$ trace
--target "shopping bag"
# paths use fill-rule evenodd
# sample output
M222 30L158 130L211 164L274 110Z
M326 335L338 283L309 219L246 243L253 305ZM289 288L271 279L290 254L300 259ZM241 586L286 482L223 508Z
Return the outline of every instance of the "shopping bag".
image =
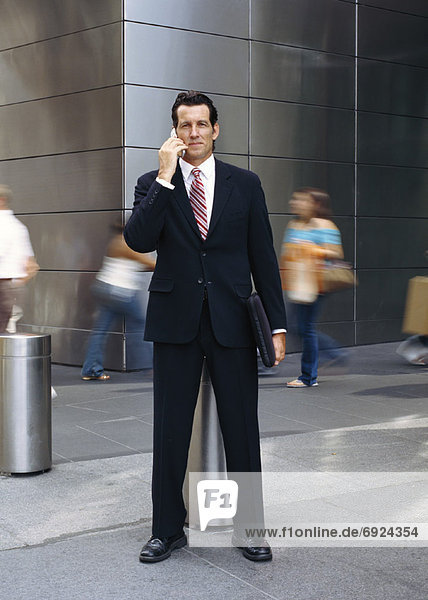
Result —
M357 279L353 271L351 264L341 260L330 260L325 262L322 274L322 293L329 293L336 292L354 287L357 285Z
M320 268L319 261L310 254L302 244L292 242L283 244L283 253L281 259L281 273L282 287L286 291L288 299L292 302L299 303L313 303L316 299L318 295L320 287L319 274L320 276Z
M403 331L407 333L421 335L428 335L428 277L418 276L409 280L405 309L403 325Z

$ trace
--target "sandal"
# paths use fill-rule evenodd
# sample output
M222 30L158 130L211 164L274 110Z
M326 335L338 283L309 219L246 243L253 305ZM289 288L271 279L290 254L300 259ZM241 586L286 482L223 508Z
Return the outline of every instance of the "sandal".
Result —
M82 380L86 381L95 380L103 380L101 381L109 380L110 378L110 376L104 373L102 375L98 376L82 376Z
M286 387L291 388L297 388L314 387L318 386L318 382L314 382L314 383L310 385L305 383L299 379L296 379L286 383Z

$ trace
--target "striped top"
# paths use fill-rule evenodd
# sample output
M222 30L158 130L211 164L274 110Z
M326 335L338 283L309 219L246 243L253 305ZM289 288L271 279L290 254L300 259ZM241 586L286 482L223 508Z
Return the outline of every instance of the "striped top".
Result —
M341 245L341 236L340 232L335 225L331 221L331 227L307 229L295 228L293 227L293 223L292 221L285 231L283 243L297 243L302 241L309 242L319 245L330 244Z

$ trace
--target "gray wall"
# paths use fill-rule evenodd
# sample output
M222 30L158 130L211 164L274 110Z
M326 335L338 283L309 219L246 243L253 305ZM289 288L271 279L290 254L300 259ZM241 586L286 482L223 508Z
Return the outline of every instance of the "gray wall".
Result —
M52 334L54 361L75 364L81 363L94 314L90 285L100 264L109 234L108 225L122 215L122 164L123 146L122 123L122 0L0 0L0 182L9 184L14 193L14 211L28 227L41 271L28 287L22 329L29 331L43 331ZM118 331L109 338L107 365L122 367L123 339L119 324Z
M428 3L418 0L403 3L398 0L375 0L362 3L358 9L358 57L357 147L356 260L360 282L356 295L356 344L393 340L400 337L404 302L409 278L427 273L428 265L424 258L424 252L428 247L427 158L428 120L428 100L426 39Z
M332 196L335 219L342 232L346 258L356 266L360 283L357 290L333 296L325 303L322 328L346 345L399 339L407 282L413 275L426 272L423 255L427 242L428 205L423 194L426 177L423 148L427 112L427 85L423 36L428 10L425 3L415 0L405 4L392 0L359 3L337 0L234 0L170 2L167 11L161 2L125 1L125 204L130 209L136 176L157 165L157 150L170 131L169 109L178 90L191 88L204 90L213 96L220 112L221 135L217 143L217 154L230 162L256 170L264 185L278 253L288 218L288 200L293 190L304 184L325 188ZM298 349L297 339L290 338L289 349Z
M42 271L31 285L25 316L26 328L53 332L55 361L79 364L94 312L89 287L105 249L108 224L122 211L131 209L136 176L157 166L157 150L170 131L170 107L178 91L191 88L204 90L212 96L219 109L221 134L217 144L218 157L258 172L265 190L278 252L288 218L288 197L297 186L308 185L326 188L332 196L336 221L342 232L346 257L357 269L360 283L354 294L353 290L327 299L321 326L347 345L399 339L407 281L411 276L426 272L423 255L426 246L428 206L422 192L427 174L423 144L426 139L427 84L423 35L428 15L427 3L419 0L369 0L358 4L345 0L193 0L159 2L155 0L0 0L2 49L0 53L0 181L9 183L15 192L15 209L28 226ZM110 337L107 366L122 367L123 334L119 331ZM296 340L291 339L290 350L298 348Z

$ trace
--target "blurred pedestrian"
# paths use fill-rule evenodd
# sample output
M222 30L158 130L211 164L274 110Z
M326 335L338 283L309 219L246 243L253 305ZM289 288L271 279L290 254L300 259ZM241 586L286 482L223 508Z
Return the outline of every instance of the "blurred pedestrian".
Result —
M331 359L343 356L335 341L324 334L316 333L316 322L322 302L322 273L324 261L331 259L343 259L340 231L331 220L330 197L325 191L308 187L295 191L290 201L290 210L295 215L288 225L285 232L281 260L281 272L283 287L287 292L288 299L296 316L298 332L302 340L301 375L297 378L287 383L288 388L301 388L317 386L318 362L319 348L323 348Z
M97 275L93 290L98 303L98 313L93 331L90 337L87 351L81 374L84 381L95 380L107 381L111 377L104 373L103 363L106 338L111 326L115 319L122 317L132 320L133 326L132 332L140 334L142 344L145 322L145 307L141 298L142 272L147 271L153 271L156 263L152 255L135 252L128 247L123 238L123 226L118 224L112 226L113 236L109 244L101 269Z
M403 325L403 331L413 334L401 343L397 348L396 352L411 364L422 366L428 365L428 277L418 276L409 280ZM428 261L428 250L425 250L425 257Z
M406 359L411 364L421 366L426 366L428 363L428 336L424 335L413 335L402 342L398 347L396 351L399 355Z
M12 194L10 188L4 185L0 185L0 334L8 331L8 325L13 313L16 300L26 282L36 274L39 268L35 258L27 227L15 217L11 208ZM17 309L16 313L23 313Z

